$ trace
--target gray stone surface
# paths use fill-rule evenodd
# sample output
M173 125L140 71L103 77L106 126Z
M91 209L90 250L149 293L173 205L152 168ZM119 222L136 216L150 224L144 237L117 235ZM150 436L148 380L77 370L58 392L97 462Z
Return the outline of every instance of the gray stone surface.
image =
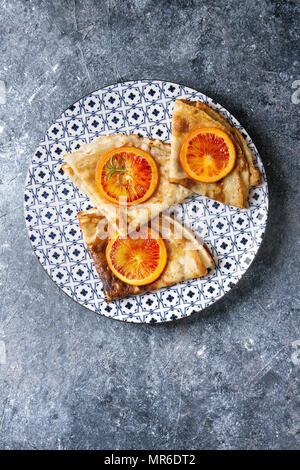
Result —
M24 1L0 0L0 80L5 82L7 104L0 104L0 273L0 448L15 449L93 449L240 449L299 449L299 361L294 341L299 340L299 199L296 161L299 156L299 105L293 84L299 77L299 1L157 1L151 0L119 1ZM27 238L23 216L23 189L30 158L38 142L54 119L73 102L93 90L118 81L140 78L155 78L179 82L198 89L221 103L236 116L252 136L264 161L270 189L270 216L265 238L256 260L238 286L222 300L204 312L175 323L155 326L124 324L95 315L73 302L50 280L37 261Z

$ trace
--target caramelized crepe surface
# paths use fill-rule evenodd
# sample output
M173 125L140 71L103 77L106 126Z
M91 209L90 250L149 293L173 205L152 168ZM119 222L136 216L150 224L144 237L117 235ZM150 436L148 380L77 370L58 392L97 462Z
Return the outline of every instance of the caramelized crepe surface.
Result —
M168 255L166 268L157 280L148 285L142 286L135 286L124 283L115 276L110 269L107 262L105 253L109 237L106 233L108 226L107 220L103 214L101 214L97 208L93 208L87 211L77 213L86 244L93 259L96 270L102 282L107 302L119 299L130 295L134 295L152 291L181 282L206 275L208 269L214 266L213 260L207 248L193 234L190 230L184 227L175 218L165 215L161 215L151 222L151 227L163 236L167 250Z
M110 136L100 137L90 143L82 145L79 149L71 154L66 154L63 169L83 193L88 196L92 203L107 219L115 228L120 233L125 234L128 226L128 232L139 226L144 224L164 210L174 204L181 202L192 193L188 188L170 183L168 174L170 155L170 145L166 144L159 140L154 140L144 137L133 135L114 134ZM144 202L127 208L127 223L124 225L122 221L124 214L124 210L102 197L97 188L95 180L95 173L97 164L101 158L114 149L123 146L131 146L139 148L149 153L154 159L158 168L159 178L157 188L149 199Z
M194 192L233 206L244 208L248 197L249 187L259 184L259 172L255 167L253 161L253 155L240 131L229 123L224 117L207 105L199 101L176 100L173 111L172 124L171 155L169 169L169 182L178 183L190 189ZM180 163L180 151L184 140L189 133L194 130L202 127L216 127L226 132L231 137L236 149L236 160L234 168L228 175L218 182L212 183L202 183L190 179L183 169Z

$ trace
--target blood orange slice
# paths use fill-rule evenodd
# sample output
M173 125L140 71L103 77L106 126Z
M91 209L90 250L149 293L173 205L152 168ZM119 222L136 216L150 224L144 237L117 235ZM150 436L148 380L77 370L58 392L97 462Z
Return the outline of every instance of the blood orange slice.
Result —
M121 238L117 235L109 241L106 250L106 256L109 267L116 276L125 283L133 285L143 285L150 284L158 278L164 269L167 261L167 253L164 241L157 232L147 227L143 227L139 233L135 234L136 238L132 238L129 234L126 238Z
M103 157L97 165L96 174L96 184L99 191L106 199L117 204L126 205L134 205L145 201L152 195L157 185L158 179L158 173L157 166L153 158L146 152L140 149L133 147L120 147L113 150Z
M225 177L232 169L235 163L236 153L234 145L228 134L218 128L210 127L195 129L186 138L182 146L180 154L180 160L183 168L188 175L194 180L202 182L215 182Z

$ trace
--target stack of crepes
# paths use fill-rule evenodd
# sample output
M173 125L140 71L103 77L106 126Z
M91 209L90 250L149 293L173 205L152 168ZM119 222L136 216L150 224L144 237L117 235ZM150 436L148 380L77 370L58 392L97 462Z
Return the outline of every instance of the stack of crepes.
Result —
M102 281L107 302L131 295L153 291L180 282L203 276L215 265L205 243L173 217L162 212L195 193L241 208L245 207L250 185L257 184L259 176L253 162L253 157L241 133L215 111L200 102L176 100L173 113L171 145L160 141L134 135L115 134L98 138L72 153L64 156L63 170L77 186L90 200L94 208L78 213L79 223L98 274ZM212 141L215 146L224 136L223 151L228 138L228 148L221 164L223 175L229 160L232 167L227 175L215 182L199 182L186 164L196 171L193 158L189 160L194 139L187 141L200 129L200 142L204 128L217 135ZM203 163L212 162L206 155L200 166L203 174ZM229 158L230 148L234 156L233 160ZM207 134L204 140L207 155ZM182 153L185 144L187 151Z

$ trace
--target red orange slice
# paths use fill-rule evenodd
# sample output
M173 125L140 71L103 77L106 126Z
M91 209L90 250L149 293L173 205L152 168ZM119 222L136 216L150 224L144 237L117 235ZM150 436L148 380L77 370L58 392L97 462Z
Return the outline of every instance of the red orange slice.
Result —
M167 261L167 253L164 241L157 232L145 226L137 235L137 238L131 238L130 235L125 238L121 238L117 235L109 241L106 250L106 256L109 267L116 276L125 283L137 286L149 284L156 280L160 275L164 269Z
M149 153L134 147L121 147L113 150L106 155L99 161L96 171L96 184L99 191L106 199L114 203L124 205L134 205L145 201L153 194L158 182L158 171L156 163Z
M225 177L234 167L236 157L236 153L234 145L228 134L218 128L210 127L204 127L192 131L186 138L182 146L180 154L180 160L183 168L188 175L194 180L207 183L211 182L215 182Z

